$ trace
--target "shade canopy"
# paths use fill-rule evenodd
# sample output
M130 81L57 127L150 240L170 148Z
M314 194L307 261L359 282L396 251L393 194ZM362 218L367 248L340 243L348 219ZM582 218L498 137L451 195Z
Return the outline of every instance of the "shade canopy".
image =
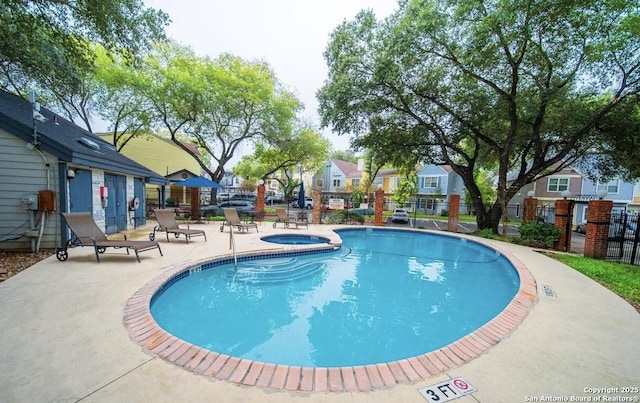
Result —
M301 208L305 208L306 206L306 200L305 195L304 184L305 183L301 182L298 196L298 207Z
M206 187L219 189L223 188L223 186L207 178L200 176L196 177L192 177L185 180L172 182L174 185L178 186L191 187L195 187L199 188Z

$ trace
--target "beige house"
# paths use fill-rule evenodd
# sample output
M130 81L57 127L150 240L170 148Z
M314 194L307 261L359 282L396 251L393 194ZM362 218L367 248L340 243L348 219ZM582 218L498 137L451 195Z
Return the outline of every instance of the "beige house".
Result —
M188 188L170 185L170 181L177 181L201 175L202 169L197 160L169 139L150 134L130 139L121 151L122 154L146 167L159 175L166 177L169 185L165 190L165 198L176 198L179 203L190 203L191 193ZM159 206L161 186L146 184L147 203L150 207ZM108 142L113 143L113 134L100 134L99 136ZM199 151L193 143L182 143L187 147L199 155Z

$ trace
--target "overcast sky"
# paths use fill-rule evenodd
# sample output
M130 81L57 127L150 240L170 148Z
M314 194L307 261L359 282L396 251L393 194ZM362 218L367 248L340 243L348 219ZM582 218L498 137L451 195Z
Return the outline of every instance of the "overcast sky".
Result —
M304 116L310 118L314 124L319 125L318 104L314 95L326 79L327 69L323 54L332 31L344 20L352 20L361 9L372 9L378 19L386 17L397 8L397 0L324 0L318 1L296 0L145 0L148 6L162 10L168 14L173 22L165 29L169 37L192 48L198 55L206 55L214 58L224 52L228 52L247 60L259 59L267 62L275 72L279 80L298 96L305 106ZM332 135L327 129L322 132L332 141L334 150L346 150L349 146L349 137Z

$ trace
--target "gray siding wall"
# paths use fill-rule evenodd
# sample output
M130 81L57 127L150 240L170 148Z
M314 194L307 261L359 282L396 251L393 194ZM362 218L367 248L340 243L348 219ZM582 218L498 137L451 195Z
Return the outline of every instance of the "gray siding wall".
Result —
M29 150L26 146L26 142L0 129L0 249L11 250L31 250L31 242L29 238L21 235L33 228L39 230L43 212L33 211L33 227L31 221L30 211L23 208L20 202L25 194L36 194L41 190L54 190L57 198L59 193L57 188L58 182L58 160L50 154L43 153L44 157L36 150ZM44 235L40 244L40 249L55 249L55 231L58 224L54 221L58 219L57 213L47 213L45 219ZM50 166L47 170L47 161Z

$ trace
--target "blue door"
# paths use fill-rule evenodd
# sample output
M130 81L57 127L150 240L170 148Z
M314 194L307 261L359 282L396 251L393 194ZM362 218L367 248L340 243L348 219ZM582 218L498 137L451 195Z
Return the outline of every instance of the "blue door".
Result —
M77 169L75 177L69 181L69 197L70 201L69 210L71 212L93 212L92 199L92 173L88 170Z
M105 210L105 218L106 228L105 233L109 234L119 232L125 230L127 227L127 214L128 204L126 198L126 177L118 175L105 174L105 185L108 189L108 201Z

